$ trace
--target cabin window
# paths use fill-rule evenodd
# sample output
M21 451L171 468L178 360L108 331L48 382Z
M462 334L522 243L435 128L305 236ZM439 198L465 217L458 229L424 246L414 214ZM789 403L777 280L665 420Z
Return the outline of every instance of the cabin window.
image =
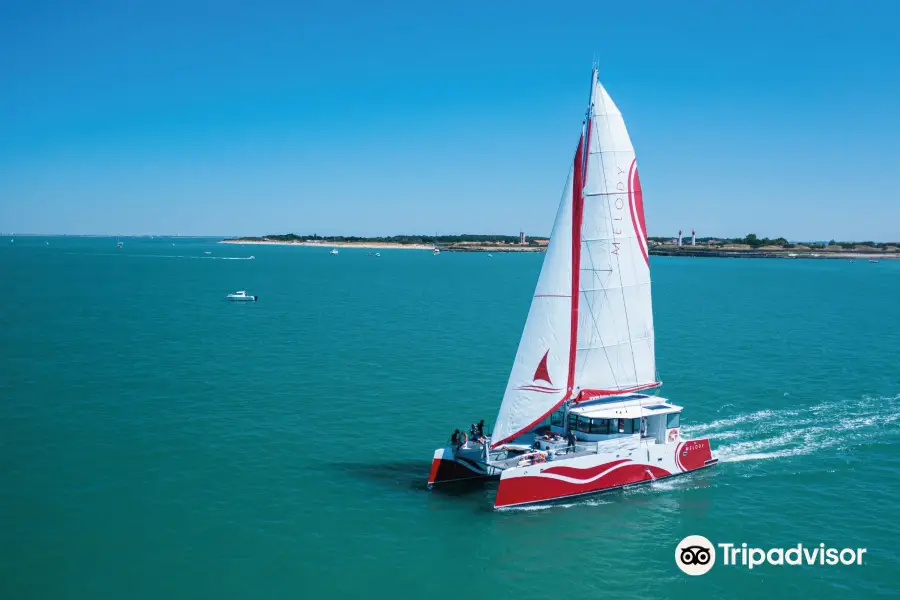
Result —
M667 416L667 428L669 429L676 428L680 427L680 413L669 413Z
M608 421L605 419L592 419L591 433L596 434L608 434Z
M550 423L552 426L563 427L564 423L564 411L560 410L551 414Z

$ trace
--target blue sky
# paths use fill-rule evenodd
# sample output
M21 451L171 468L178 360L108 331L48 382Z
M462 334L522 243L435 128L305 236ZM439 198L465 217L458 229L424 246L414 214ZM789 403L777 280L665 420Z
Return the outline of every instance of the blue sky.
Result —
M297 231L323 234L482 233L548 233L580 128L593 56L599 59L601 78L624 114L638 155L650 236L697 228L699 235L782 235L794 239L900 239L900 42L897 3L858 1L533 2L529 0L481 2L173 2L1 0L0 5L0 232L234 235Z

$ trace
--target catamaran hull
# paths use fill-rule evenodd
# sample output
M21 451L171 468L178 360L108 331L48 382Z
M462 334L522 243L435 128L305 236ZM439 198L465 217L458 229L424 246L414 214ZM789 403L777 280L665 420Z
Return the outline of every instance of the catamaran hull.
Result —
M498 476L489 474L484 465L475 460L468 459L462 456L457 456L452 447L448 447L435 450L428 480L428 489L432 488L436 484L446 483L489 478Z
M718 461L712 457L708 439L661 444L644 444L618 454L605 453L575 457L571 459L559 459L526 467L517 467L504 470L501 476L494 508L503 508L555 501L561 499L604 492L620 488L684 474L715 465Z

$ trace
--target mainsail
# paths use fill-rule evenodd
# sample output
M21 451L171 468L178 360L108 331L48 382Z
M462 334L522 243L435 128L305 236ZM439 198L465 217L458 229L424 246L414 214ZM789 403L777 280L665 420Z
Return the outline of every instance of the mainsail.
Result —
M551 238L492 437L494 447L511 440L539 424L566 401L576 402L600 396L611 396L657 386L648 251L642 195L634 152L621 114L593 71L589 109L552 230Z

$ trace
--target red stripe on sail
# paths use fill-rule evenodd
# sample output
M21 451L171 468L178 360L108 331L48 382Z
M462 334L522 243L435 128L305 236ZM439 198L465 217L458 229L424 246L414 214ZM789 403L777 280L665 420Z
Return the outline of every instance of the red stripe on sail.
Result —
M628 186L629 204L633 225L643 257L649 267L649 259L647 245L647 238L641 186L635 158L631 165L628 178Z
M583 144L585 135L581 137L577 150L574 164L575 174L574 180L577 185L573 187L572 232L572 280L570 334L569 363L567 386L567 394L571 395L574 388L575 367L577 350L577 332L579 307L581 236L583 209L584 172L582 168L583 162L582 155L584 151ZM587 122L589 135L591 122L590 117Z
M551 414L560 408L567 398L568 394L564 398L560 400L549 410L536 419L532 423L501 440L490 443L492 449L511 441L526 432L531 430L547 418Z
M579 392L576 402L582 402L594 398L620 395L632 393L657 387L662 385L662 382L654 382L652 383L623 389L615 390L586 389Z

